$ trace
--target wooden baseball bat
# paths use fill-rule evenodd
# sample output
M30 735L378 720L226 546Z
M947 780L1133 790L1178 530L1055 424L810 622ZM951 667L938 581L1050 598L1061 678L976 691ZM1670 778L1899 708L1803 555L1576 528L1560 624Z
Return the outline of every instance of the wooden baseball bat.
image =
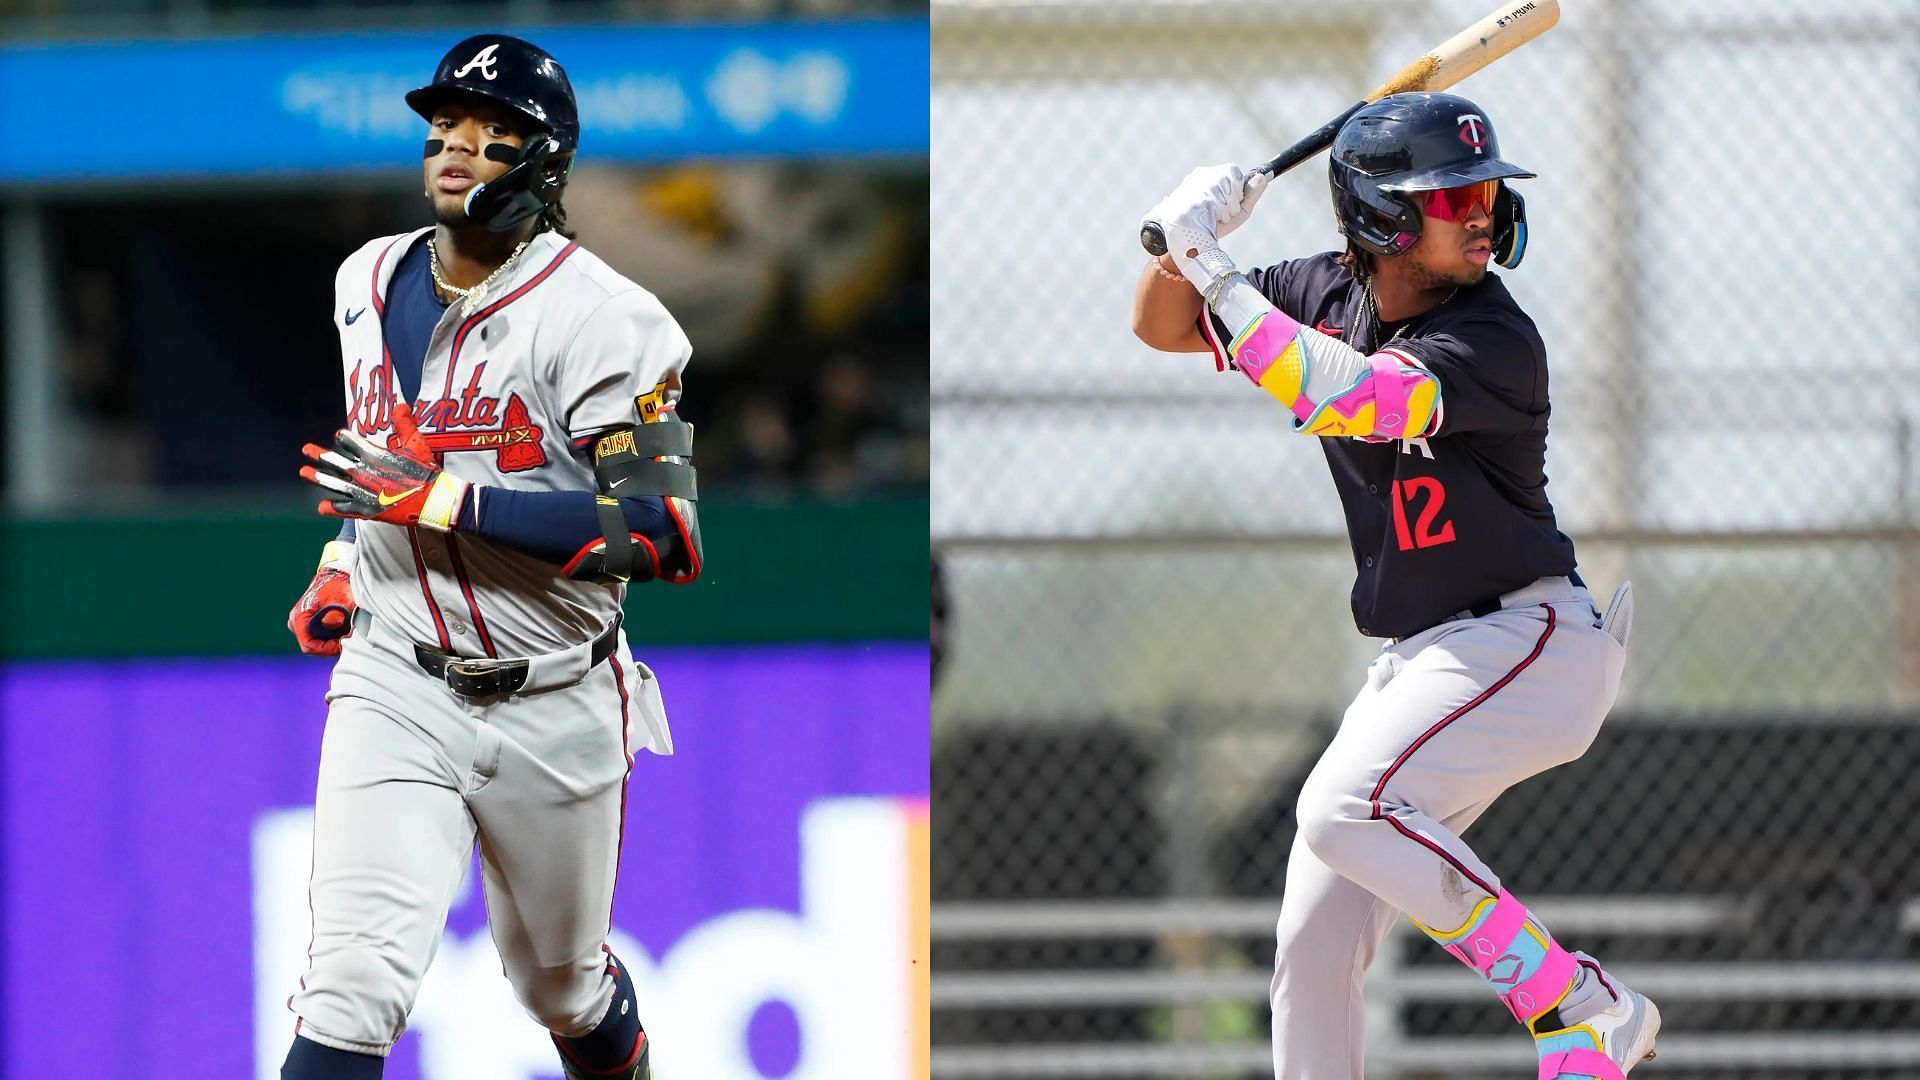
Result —
M1251 172L1249 186L1257 175L1270 179L1285 172L1330 146L1342 125L1363 107L1390 94L1419 91L1435 92L1445 90L1556 26L1560 13L1559 0L1509 0L1499 8L1407 66L1328 123ZM1141 230L1141 245L1156 257L1167 251L1164 235L1157 223L1148 222Z

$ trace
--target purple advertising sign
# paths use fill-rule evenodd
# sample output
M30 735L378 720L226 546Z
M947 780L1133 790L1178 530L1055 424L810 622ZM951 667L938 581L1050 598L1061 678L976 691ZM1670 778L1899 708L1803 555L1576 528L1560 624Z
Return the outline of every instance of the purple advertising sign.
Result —
M329 664L301 658L183 662L60 662L0 669L0 1076L67 1076L81 1060L158 1078L276 1077L294 1026L284 1004L305 964L311 810ZM768 1077L897 1079L924 1073L928 666L924 644L649 650L676 736L673 757L640 756L631 776L613 945L631 970L662 1074L724 1080ZM484 904L470 874L387 1076L391 1080L535 1080L560 1076L551 1041L512 999L487 933Z

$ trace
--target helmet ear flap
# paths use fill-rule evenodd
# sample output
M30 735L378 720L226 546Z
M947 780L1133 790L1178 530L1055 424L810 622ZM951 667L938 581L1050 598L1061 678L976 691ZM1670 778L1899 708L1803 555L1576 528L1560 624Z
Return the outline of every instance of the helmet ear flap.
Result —
M567 163L567 171L556 178L548 173L547 160L559 151L560 143L552 134L540 133L531 137L517 150L500 143L490 144L484 152L490 159L511 163L511 167L499 177L470 189L464 204L468 218L483 223L490 231L506 231L538 213L556 198L571 170L571 159Z
M1363 249L1377 255L1391 257L1403 254L1417 243L1422 227L1422 216L1418 208L1405 197L1379 190L1370 178L1335 162L1330 176L1336 214L1342 233Z
M1514 269L1521 263L1527 246L1528 232L1523 198L1503 181L1496 197L1494 211L1494 234L1492 238L1492 257L1497 264L1506 269Z

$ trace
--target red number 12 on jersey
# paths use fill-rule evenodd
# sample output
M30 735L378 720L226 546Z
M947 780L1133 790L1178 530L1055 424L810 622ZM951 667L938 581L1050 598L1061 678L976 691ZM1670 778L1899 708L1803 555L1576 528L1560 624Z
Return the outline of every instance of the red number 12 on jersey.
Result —
M1436 531L1435 525L1445 501L1444 485L1435 477L1414 477L1394 482L1392 489L1392 509L1398 549L1402 551L1431 547L1453 542L1456 536L1451 521L1440 520ZM1417 533L1409 530L1407 504L1421 501L1416 522Z

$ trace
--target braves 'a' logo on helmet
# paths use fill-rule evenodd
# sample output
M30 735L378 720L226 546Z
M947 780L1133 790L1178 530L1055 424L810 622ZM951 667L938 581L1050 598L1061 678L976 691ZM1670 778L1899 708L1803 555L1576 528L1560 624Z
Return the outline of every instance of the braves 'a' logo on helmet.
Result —
M1459 136L1461 141L1474 149L1475 154L1483 154L1487 139L1487 128L1484 120L1479 114L1461 114L1455 121L1460 127Z
M464 66L453 72L453 78L462 78L478 66L481 76L490 81L498 78L493 66L496 60L495 53L499 47L497 43L487 45L472 57Z

